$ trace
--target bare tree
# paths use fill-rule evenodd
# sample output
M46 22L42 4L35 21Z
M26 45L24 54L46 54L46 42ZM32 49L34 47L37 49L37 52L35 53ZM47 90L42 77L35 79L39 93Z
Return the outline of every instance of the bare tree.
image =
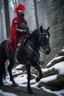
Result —
M39 28L39 23L38 19L38 15L37 11L38 13L37 8L37 0L34 0L34 7L35 17L36 23L36 27ZM45 54L42 52L42 48L40 48L40 57L41 61L45 62Z
M36 27L39 28L38 16L37 9L37 0L34 0L34 7L35 17L36 23Z
M10 31L10 22L9 13L8 0L4 0L4 5L5 13L5 17L6 25L7 37L9 37Z

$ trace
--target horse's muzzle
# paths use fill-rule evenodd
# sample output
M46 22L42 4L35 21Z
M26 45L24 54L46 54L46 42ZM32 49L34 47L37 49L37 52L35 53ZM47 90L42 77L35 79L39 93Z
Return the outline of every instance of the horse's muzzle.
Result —
M47 55L51 52L51 48L49 47L45 49L45 54Z

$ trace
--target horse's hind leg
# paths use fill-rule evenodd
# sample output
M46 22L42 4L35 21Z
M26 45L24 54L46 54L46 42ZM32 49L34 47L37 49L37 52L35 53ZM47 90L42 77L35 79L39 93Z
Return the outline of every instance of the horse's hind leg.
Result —
M27 75L28 77L27 76L28 81L27 85L27 89L30 94L34 93L33 92L30 86L30 81L31 75L30 68L31 64L30 61L27 61L26 64Z
M33 66L36 68L39 73L39 75L36 79L36 83L37 82L43 77L42 69L41 71L40 63L39 62L35 62Z
M4 58L0 60L0 85L3 85L3 79L5 79L6 75L5 63L7 59L5 58Z
M14 65L14 62L10 61L10 65L8 66L8 70L10 77L11 82L12 81L14 86L18 86L17 85L14 80L12 74L12 69Z
M8 71L10 76L10 80L14 83L13 77L12 74L13 63L10 61L10 65L8 67Z
M0 85L3 85L3 80L2 82L3 76L3 65L1 65L0 72Z

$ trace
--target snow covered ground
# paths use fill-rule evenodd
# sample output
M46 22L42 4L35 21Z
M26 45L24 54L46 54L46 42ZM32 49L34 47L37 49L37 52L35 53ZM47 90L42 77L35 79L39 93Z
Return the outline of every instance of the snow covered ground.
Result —
M27 85L27 75L25 74L18 76L15 78L16 83L20 86L22 86L26 87ZM31 87L33 87L39 89L38 86L40 82L49 82L47 81L56 79L56 75L52 76L51 76L44 78L42 78L37 84L35 80L36 79L31 80ZM53 93L57 95L58 96L64 96L64 89L59 91L51 91L50 89L46 89L43 85L41 88L47 92ZM2 96L16 96L18 95L12 94L12 95L9 93L5 93L1 90L0 89L0 94L4 94L6 94ZM9 85L8 86L12 84L10 80L9 82L9 78L7 78L5 84L5 85ZM0 96L1 96L2 95L0 95Z
M17 67L12 70L13 75L16 75L17 73L17 75L14 79L16 83L20 86L22 86L26 87L27 85L27 74L24 73L23 75L22 72L23 74L23 70L20 70L23 66L19 64ZM56 78L57 80L57 75L54 75L42 78L37 84L35 79L36 78L36 75L34 74L32 74L35 78L33 78L30 82L31 82L31 86L37 88L38 88L39 83L42 82L43 83L44 81L44 83L55 80ZM63 61L59 63L58 63L53 66L49 68L42 69L42 71L43 73L47 71L53 69L51 68L56 68L54 69L58 70L59 74L60 74L64 75L64 66L63 68L64 64L64 61ZM64 96L64 89L59 91L51 91L50 89L46 89L43 85L41 88L46 91L52 93L54 93L58 96ZM9 74L6 78L6 82L4 79L4 84L9 86L10 85L13 83L9 80ZM51 63L52 62L48 63L51 64ZM54 58L57 59L59 58ZM16 95L11 95L14 96ZM53 61L53 60L52 59L52 61ZM22 74L20 74L20 73L21 73ZM0 93L1 93L1 92L0 91ZM2 91L2 93L3 93L3 92ZM8 95L7 94L7 96L8 96ZM10 95L9 94L9 96L10 96Z
M42 83L54 82L52 81L57 80L58 75L62 75L64 78L64 59L63 61L64 56L60 56L53 58L46 66L43 70L42 68L42 71L44 75L46 72L51 72L52 70L53 69L57 71L57 74L49 75L47 77L47 75L43 78L37 83L36 84L36 79L34 78L38 77L34 74L32 74L33 77L30 82L31 83L31 87L35 87L35 88L39 89L38 85L41 83L44 84ZM12 73L14 77L15 82L19 85L17 86L22 86L27 87L27 75L25 70L20 70L23 69L23 65L20 64L12 70ZM64 89L57 91L51 91L51 90L46 88L43 86L40 87L40 88L48 92L56 94L58 96L64 96ZM0 96L18 96L12 93L2 92L4 91L0 90ZM6 79L7 80L3 80L4 84L8 86L12 85L12 81L11 83L8 73ZM59 60L61 60L61 62L56 62ZM60 51L64 52L64 48L63 50Z

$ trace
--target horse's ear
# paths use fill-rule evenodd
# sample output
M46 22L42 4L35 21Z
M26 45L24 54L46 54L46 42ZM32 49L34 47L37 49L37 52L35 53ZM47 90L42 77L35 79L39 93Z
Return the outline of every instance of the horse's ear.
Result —
M48 26L47 31L49 31L50 27L49 28Z
M43 32L43 28L41 24L40 29L40 31Z

